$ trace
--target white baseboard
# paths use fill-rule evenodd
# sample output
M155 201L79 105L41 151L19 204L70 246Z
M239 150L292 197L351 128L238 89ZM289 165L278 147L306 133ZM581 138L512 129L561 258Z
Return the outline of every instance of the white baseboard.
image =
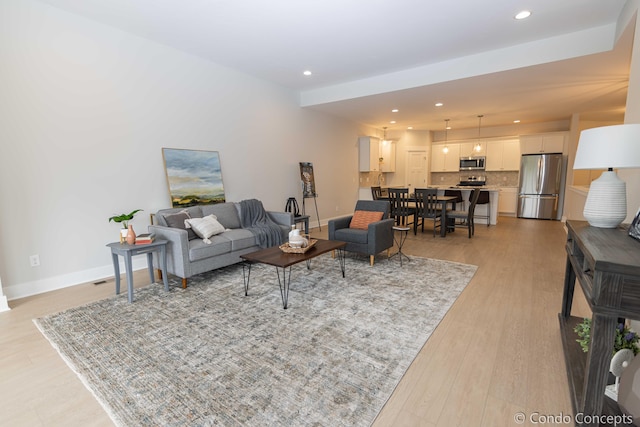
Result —
M99 267L35 281L16 284L3 287L4 292L9 301L60 289L85 283L89 283L106 278L113 277L114 273L112 264L107 266ZM133 271L147 268L146 257L133 257ZM351 213L347 213L334 217L320 220L320 227L328 229L328 220L351 215ZM123 262L120 262L120 271L122 275L126 272ZM310 221L310 229L319 227L316 219L315 226ZM0 313L2 310L2 303L0 300Z
M67 274L34 281L21 283L7 286L3 286L3 290L9 301L60 289L85 283L88 283L107 278L113 277L114 273L113 264L109 265ZM146 257L138 257L132 259L132 267L134 271L147 268ZM123 261L120 264L120 274L126 273ZM2 311L2 304L0 301L0 311ZM124 285L126 290L126 283Z

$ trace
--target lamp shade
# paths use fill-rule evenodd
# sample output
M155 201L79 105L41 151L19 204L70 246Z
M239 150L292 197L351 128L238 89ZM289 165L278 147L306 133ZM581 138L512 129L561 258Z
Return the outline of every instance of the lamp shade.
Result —
M597 169L620 168L640 168L640 124L624 124L587 129L581 132L573 169Z
M583 215L592 226L603 228L616 228L625 218L627 214L626 193L626 183L619 179L613 168L635 168L640 167L640 124L626 124L621 125L601 127L586 130L581 133L573 169L610 169L591 183L584 208Z

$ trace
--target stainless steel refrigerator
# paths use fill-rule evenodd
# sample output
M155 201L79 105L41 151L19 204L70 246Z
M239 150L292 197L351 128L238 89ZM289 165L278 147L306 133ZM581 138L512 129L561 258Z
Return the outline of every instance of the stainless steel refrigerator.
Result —
M557 219L563 172L563 154L524 154L521 160L517 217L522 218L551 219Z

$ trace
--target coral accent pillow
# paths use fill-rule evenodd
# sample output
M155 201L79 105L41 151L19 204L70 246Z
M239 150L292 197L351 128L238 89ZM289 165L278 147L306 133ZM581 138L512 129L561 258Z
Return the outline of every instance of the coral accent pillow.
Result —
M367 230L370 223L376 222L382 220L383 212L372 211L368 211L356 210L351 220L349 228L360 229Z

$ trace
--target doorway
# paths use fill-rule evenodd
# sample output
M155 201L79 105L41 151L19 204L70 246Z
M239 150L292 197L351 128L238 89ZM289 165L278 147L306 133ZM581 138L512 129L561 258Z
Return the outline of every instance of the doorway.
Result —
M427 187L427 151L422 149L418 150L407 150L406 166L407 164L405 180L410 191L413 192L417 188L423 188Z

